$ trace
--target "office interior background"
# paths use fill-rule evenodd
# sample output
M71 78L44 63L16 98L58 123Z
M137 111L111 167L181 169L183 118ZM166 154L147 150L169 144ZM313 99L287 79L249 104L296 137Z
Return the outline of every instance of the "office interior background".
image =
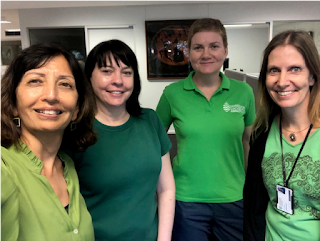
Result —
M302 29L310 32L313 36L319 51L320 51L320 1L177 1L1 1L1 20L12 23L1 23L1 66L6 65L17 49L17 43L23 49L29 46L37 37L37 33L50 39L54 35L78 35L73 30L81 30L84 40L84 50L75 49L82 58L99 42L113 38L118 38L128 44L134 51L138 60L142 86L140 101L142 107L155 109L164 87L177 80L173 79L147 79L147 58L145 21L160 20L182 20L195 19L207 17L220 19L223 24L235 24L239 25L252 24L251 26L227 28L229 47L229 69L237 72L241 71L247 75L256 77L259 72L263 51L270 39L278 32L288 29ZM8 34L9 29L19 30L20 35ZM72 45L76 46L78 41Z

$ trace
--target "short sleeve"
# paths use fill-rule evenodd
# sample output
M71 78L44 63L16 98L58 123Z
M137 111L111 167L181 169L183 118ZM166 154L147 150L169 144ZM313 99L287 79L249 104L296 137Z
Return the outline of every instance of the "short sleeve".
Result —
M248 103L245 116L245 127L253 125L254 122L256 117L255 108L255 99L252 88L249 86L248 97Z
M155 111L151 111L153 112L153 116L152 120L154 125L157 130L157 131L161 146L161 156L165 155L170 150L172 145L170 140L162 123L158 115Z
M19 233L19 197L18 193L19 191L13 177L10 172L3 159L2 158L1 165L1 240L17 240Z
M165 128L171 127L170 126L173 120L171 114L171 109L170 104L165 94L165 92L164 91L161 97L157 106L156 111L162 122Z

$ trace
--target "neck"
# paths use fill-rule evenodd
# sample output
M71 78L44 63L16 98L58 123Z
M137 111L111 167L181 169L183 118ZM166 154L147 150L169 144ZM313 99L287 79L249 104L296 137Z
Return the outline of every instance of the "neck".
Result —
M218 73L208 74L203 74L196 72L193 77L193 80L197 87L219 87L221 83L221 78L219 75L219 71Z
M98 109L96 114L95 116L98 121L106 125L111 126L119 126L125 123L129 120L130 116L130 115L125 108L111 108L105 109L107 108L102 109L100 108L96 108Z
M311 123L308 116L308 113L306 112L302 114L303 113L299 113L293 112L295 113L290 112L282 111L282 127L287 130L289 130L292 132L297 132L302 130L305 129L310 126Z
M42 161L44 166L43 168L46 169L52 170L59 160L57 157L57 154L60 148L62 140L63 134L51 133L43 133L37 134L25 133L23 130L20 139L22 140L21 141L27 145L30 149L37 157L38 159Z

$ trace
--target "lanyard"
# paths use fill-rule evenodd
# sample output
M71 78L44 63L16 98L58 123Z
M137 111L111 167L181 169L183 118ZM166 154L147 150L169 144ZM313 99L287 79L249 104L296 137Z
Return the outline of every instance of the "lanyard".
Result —
M284 187L288 187L288 182L292 174L298 160L302 151L307 140L311 130L313 126L311 123L308 131L306 135L302 145L297 156L293 166L289 175L287 179L286 178L285 164L283 156L283 151L282 134L282 127L281 114L280 116L279 126L280 132L280 141L281 147L282 163L282 167L283 177Z

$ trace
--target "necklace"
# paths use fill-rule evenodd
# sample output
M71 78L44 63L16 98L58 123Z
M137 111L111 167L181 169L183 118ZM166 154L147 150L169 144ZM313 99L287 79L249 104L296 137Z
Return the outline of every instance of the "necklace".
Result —
M296 140L296 135L294 134L299 133L309 128L311 126L309 126L305 128L304 129L297 132L294 132L286 129L282 127L282 128L288 132L290 132L289 137L291 142L295 142Z

